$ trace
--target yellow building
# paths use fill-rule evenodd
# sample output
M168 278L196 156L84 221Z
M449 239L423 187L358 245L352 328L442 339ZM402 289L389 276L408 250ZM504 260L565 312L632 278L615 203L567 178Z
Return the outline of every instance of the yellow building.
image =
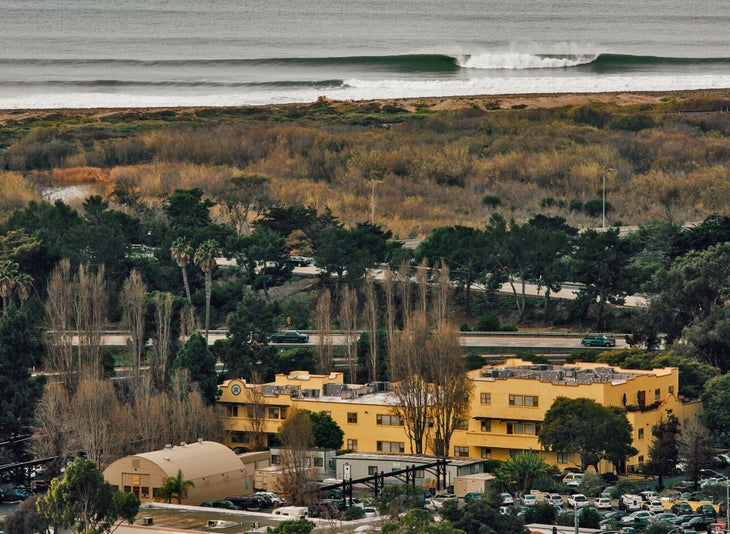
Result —
M678 370L674 368L655 369L650 371L622 369L594 363L580 363L568 366L536 365L512 358L499 366L488 366L468 373L473 384L469 419L461 424L451 439L452 456L459 457L503 459L525 450L542 450L536 436L545 413L557 397L590 398L605 406L623 406L633 429L633 445L639 452L626 463L631 470L647 459L652 426L669 413L676 415L682 423L700 413L700 402L688 402L678 397ZM225 410L224 426L231 446L249 445L255 432L262 433L270 441L291 408L329 413L344 431L345 448L361 452L412 453L402 420L393 414L393 407L397 401L386 383L359 385L344 384L342 373L316 376L302 370L286 375L277 375L274 382L260 386L249 385L243 380L229 380L222 385L219 403ZM546 461L565 467L581 465L576 456L545 452Z

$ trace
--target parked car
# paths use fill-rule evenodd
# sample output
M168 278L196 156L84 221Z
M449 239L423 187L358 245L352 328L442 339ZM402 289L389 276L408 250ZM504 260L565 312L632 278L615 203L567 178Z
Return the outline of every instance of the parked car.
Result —
M644 501L660 500L660 495L656 491L646 490L648 491L644 491L640 492L640 494Z
M586 337L581 340L581 345L587 347L589 346L612 347L616 345L616 341L615 338L611 338L606 336L602 334Z
M211 507L216 508L232 510L241 510L241 507L234 504L229 500L219 500L211 502Z
M560 506L564 503L563 499L561 495L556 493L549 494L545 494L543 497L543 501L556 506Z
M598 496L603 497L612 498L612 492L614 488L614 486L609 486L605 488L604 488Z
M526 494L521 497L521 504L524 506L533 506L537 504L537 498L535 495L531 494Z
M33 480L30 484L30 489L32 493L42 493L47 491L50 487L50 482L43 480Z
M709 516L713 518L713 519L717 517L717 512L714 507L710 504L703 503L697 506L695 513L705 516Z
M563 478L563 483L570 488L578 487L581 483L583 478L583 473L567 473Z
M502 502L503 505L510 505L514 504L514 500L513 496L509 493L501 493L500 495Z
M284 331L275 333L271 336L271 341L275 343L308 343L309 337L307 334L301 333L295 330L288 330Z
M640 510L623 517L619 520L622 525L637 527L642 527L648 525L653 518L655 514L652 512L645 510Z
M644 505L644 509L656 513L660 513L664 512L664 506L660 500L653 500L647 501Z
M288 260L296 266L301 267L308 266L312 264L312 258L301 256L290 256Z
M680 524L681 527L687 529L693 529L697 531L706 531L708 526L716 520L708 516L699 515L692 518L687 521Z
M467 503L475 499L480 499L484 498L484 494L481 492L469 492L464 495L463 499L465 503Z
M241 509L251 511L256 511L262 508L262 500L254 498L254 496L230 496L225 499Z
M653 522L657 522L672 523L677 519L677 515L670 512L662 512L655 515Z
M687 502L680 501L675 503L670 507L670 511L678 516L686 514L691 514L693 511L691 505Z
M16 502L24 500L29 497L29 492L21 488L15 487L16 488L7 489L3 491L2 498L3 502Z
M273 492L261 492L261 491L254 494L256 496L260 496L266 498L271 501L274 507L277 507L286 504L286 499Z
M599 510L612 509L612 499L605 497L599 497L593 500L593 506Z
M569 496L567 501L569 508L583 507L589 505L589 502L587 498L584 494L578 494L580 493Z

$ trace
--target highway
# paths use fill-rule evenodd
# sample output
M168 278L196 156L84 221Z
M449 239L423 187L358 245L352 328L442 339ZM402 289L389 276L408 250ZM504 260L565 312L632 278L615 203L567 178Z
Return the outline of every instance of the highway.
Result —
M461 338L462 345L471 351L477 351L483 349L489 351L503 349L507 352L517 352L533 350L568 351L573 349L580 348L580 339L584 336L580 334L530 333L503 333L462 333ZM103 345L108 346L126 346L128 337L126 332L112 331L103 334ZM320 334L310 333L309 343L277 343L271 344L282 349L296 347L316 347L320 342ZM225 339L227 334L226 330L217 330L209 332L209 345L220 339ZM333 333L330 340L334 346L344 346L347 340L345 335L341 333ZM618 334L611 336L616 338L616 348L628 348L623 335ZM356 340L358 336L353 336L352 342ZM77 342L75 336L73 342Z

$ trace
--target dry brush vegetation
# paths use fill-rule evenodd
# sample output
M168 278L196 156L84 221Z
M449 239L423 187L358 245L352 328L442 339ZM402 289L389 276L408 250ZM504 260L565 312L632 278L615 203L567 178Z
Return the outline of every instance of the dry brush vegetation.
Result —
M199 187L214 200L225 188L225 181L237 175L266 176L270 196L279 203L328 208L347 226L370 219L370 192L375 181L376 220L401 238L422 236L438 225L482 226L494 211L521 221L538 212L565 217L571 225L599 226L595 211L605 174L610 223L636 224L671 217L674 222L700 220L712 213L727 214L730 203L730 116L725 92L707 94L655 96L653 103L626 105L619 102L565 105L551 108L501 109L498 104L471 99L467 108L438 110L439 102L353 103L319 102L313 105L210 110L202 109L95 113L70 112L13 118L5 113L0 133L0 208L5 212L23 205L50 184L94 183L95 191L127 204L157 205L175 189Z

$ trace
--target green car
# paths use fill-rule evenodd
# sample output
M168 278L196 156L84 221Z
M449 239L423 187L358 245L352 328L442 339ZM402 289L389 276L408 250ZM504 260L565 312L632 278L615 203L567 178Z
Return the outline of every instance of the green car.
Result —
M616 345L616 339L608 337L602 334L597 335L583 338L581 341L581 346L592 347L596 346L605 347L612 347Z
M271 336L271 341L277 343L307 343L309 339L309 336L294 330L289 330L287 331L277 332Z

